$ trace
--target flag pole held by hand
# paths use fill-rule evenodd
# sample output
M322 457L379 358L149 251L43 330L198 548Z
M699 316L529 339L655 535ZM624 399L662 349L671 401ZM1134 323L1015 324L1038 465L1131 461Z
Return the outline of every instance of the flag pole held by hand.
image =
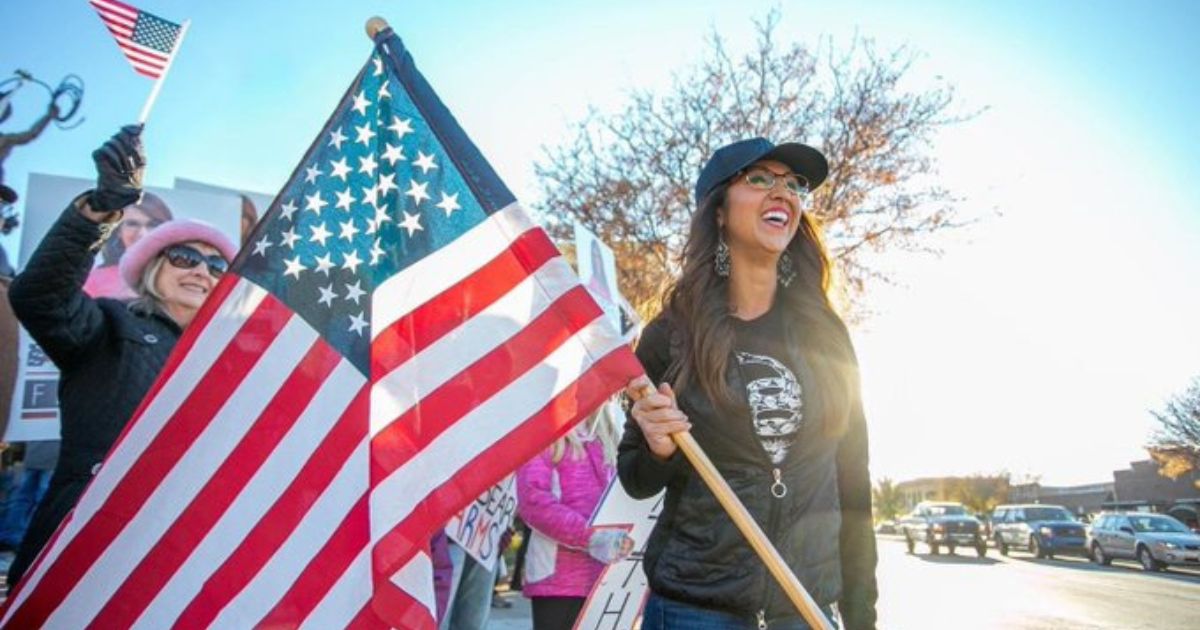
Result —
M779 584L800 614L810 626L819 630L834 630L832 625L786 563L707 456L689 431L671 433L671 438L697 471ZM635 400L654 393L654 389L648 386L638 391Z
M180 31L161 74L155 81L154 85L146 101L138 118L138 123L144 125L148 117L150 111L157 98L164 80L174 62L177 53L181 46L190 25L190 19L184 21L180 26Z

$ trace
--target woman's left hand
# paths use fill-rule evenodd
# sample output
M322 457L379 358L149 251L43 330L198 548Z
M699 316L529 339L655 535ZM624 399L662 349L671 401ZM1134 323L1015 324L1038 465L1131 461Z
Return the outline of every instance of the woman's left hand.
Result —
M146 163L145 153L140 135L142 131L142 125L127 125L100 147L93 152L92 156L97 172L97 184L90 196L89 204L92 210L99 213L109 213L124 209L128 205L139 202L142 195L142 180Z
M591 535L588 546L588 554L602 563L609 564L616 562L628 556L633 551L634 541L626 532L616 529L598 529Z

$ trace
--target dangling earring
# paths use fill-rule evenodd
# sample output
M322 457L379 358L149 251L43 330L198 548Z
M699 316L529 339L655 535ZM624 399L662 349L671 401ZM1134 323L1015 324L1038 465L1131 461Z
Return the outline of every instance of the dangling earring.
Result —
M777 264L777 281L785 288L789 286L795 278L796 272L791 258L788 252L785 250L778 259Z
M731 271L731 262L730 249L724 240L723 236L719 236L719 240L714 259L714 266L716 275L723 278L728 278Z

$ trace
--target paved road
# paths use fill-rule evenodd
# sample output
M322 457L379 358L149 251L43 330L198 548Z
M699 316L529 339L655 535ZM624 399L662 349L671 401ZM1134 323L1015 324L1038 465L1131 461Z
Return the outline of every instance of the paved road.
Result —
M890 630L1200 630L1200 572L1143 573L1136 563L1117 562L1111 567L1098 567L1078 557L1039 561L1019 551L1003 558L992 549L984 560L971 554L928 556L923 546L918 546L916 555L907 555L899 538L879 538L880 629ZM493 608L489 630L528 630L531 626L529 602L518 593L506 593L501 596L514 605L509 609ZM10 554L0 554L0 571L11 558Z
M992 548L984 560L968 554L929 556L924 546L918 546L916 555L907 555L899 538L879 538L880 629L890 630L1200 630L1200 572L1143 573L1136 563L1117 562L1111 567L1098 567L1081 558L1038 560L1015 550L1010 557L1002 557ZM528 602L516 592L506 595L516 605L510 609L493 611L490 630L527 630L531 627Z
M969 554L928 556L924 545L918 545L916 555L907 555L900 539L879 538L880 628L894 629L1057 630L1061 629L1114 630L1194 630L1200 627L1200 572L1144 573L1136 563L1115 562L1112 567L1099 567L1081 558L1039 560L1015 550L1009 557L1002 557L992 548L986 558L979 559L971 549Z

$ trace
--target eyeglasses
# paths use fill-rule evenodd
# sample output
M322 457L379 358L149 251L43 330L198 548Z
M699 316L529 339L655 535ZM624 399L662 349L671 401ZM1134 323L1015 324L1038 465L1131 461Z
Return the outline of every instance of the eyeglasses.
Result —
M217 254L206 256L191 246L179 244L168 247L163 253L169 263L176 268L185 269L192 269L202 263L206 264L208 272L211 276L218 279L228 270L229 264L224 258Z
M778 180L782 179L785 187L789 192L799 197L806 196L809 192L809 183L804 177L791 173L779 174L764 168L752 168L744 172L744 181L756 189L767 191L773 189Z

